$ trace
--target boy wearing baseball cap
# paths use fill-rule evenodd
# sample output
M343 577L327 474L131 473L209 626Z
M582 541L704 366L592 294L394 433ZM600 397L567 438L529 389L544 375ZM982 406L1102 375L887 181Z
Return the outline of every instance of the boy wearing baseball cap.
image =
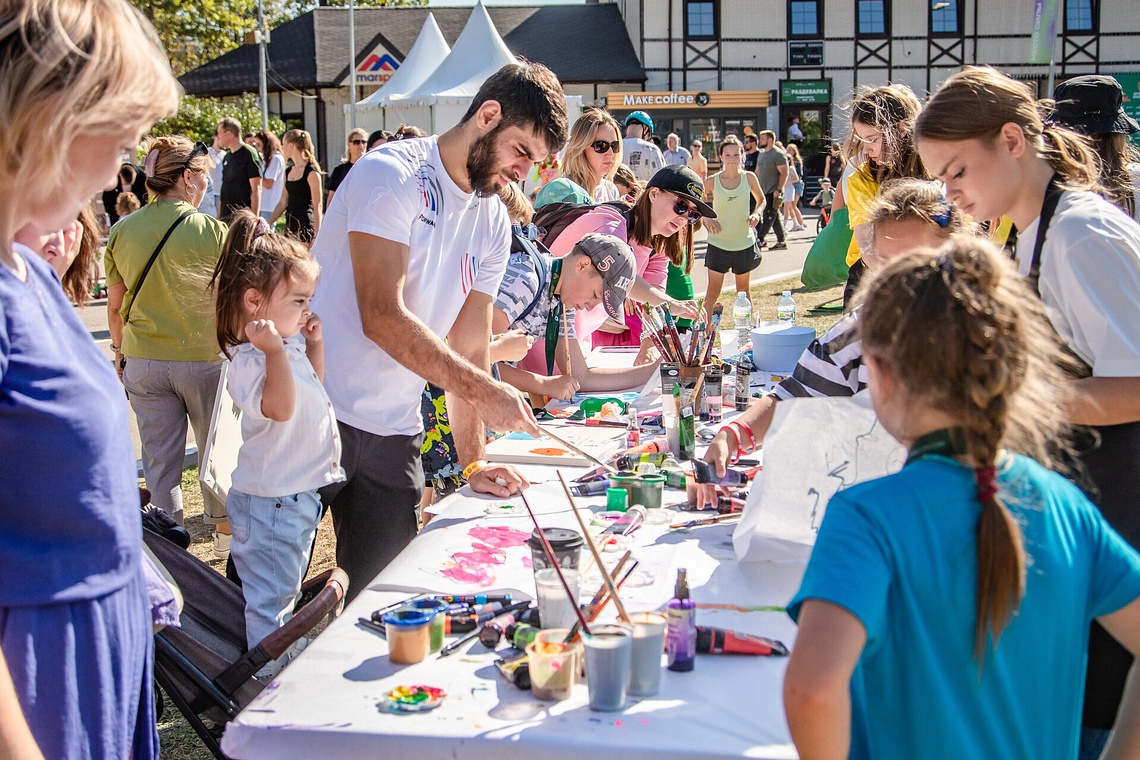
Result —
M589 368L574 332L574 312L601 304L608 315L615 320L623 319L625 301L636 276L634 253L627 243L611 235L593 233L583 236L566 257L555 258L524 231L516 227L516 240L522 250L511 254L494 305L491 331L497 335L513 329L520 330L536 339L545 338L548 371L543 376L505 363L499 363L500 378L521 390L550 397L568 399L577 391L611 391L644 385L657 369L656 363L627 368ZM552 375L556 366L563 374Z

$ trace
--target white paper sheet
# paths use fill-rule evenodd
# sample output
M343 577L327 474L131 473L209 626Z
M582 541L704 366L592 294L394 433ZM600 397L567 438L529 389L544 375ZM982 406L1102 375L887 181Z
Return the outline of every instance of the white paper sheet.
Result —
M807 561L829 501L835 493L857 483L881 477L898 471L905 461L906 451L879 423L871 407L869 394L863 393L852 398L798 399L779 402L764 445L764 470L756 477L740 523L733 534L737 557L742 561Z

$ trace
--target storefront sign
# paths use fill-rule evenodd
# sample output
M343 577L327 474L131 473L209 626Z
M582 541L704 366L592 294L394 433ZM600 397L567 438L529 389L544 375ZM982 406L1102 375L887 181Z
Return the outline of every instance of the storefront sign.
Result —
M830 80L789 80L780 82L780 105L807 104L826 104L831 102L831 85Z
M1140 120L1140 73L1113 73L1112 76L1121 84L1123 91L1123 110L1134 119ZM1140 146L1140 132L1131 136L1133 144Z
M769 107L770 101L768 91L669 91L665 92L611 92L606 98L606 106L613 111L624 111L658 109L697 109L701 108L720 109L756 109Z
M792 68L802 67L813 68L821 68L824 64L824 45L822 40L814 40L810 41L788 41L788 66Z
M400 62L382 45L378 45L361 61L356 70L356 84L361 85L385 85L391 77L400 66ZM341 85L346 86L350 83L347 77Z

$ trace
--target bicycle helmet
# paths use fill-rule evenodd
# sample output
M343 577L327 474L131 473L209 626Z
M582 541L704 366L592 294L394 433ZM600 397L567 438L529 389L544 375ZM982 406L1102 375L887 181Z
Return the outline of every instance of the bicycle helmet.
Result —
M644 111L635 111L628 115L623 125L627 127L632 123L639 123L653 132L654 126L652 119Z

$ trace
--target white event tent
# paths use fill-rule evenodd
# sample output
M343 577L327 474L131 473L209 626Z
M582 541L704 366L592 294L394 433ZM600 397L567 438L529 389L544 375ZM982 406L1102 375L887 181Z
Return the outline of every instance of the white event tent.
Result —
M401 124L417 125L431 134L442 133L460 121L484 81L502 67L518 60L505 45L481 0L475 6L454 47L440 60L447 46L432 15L428 17L408 56L386 85L357 106L357 124L367 130L384 129L394 130ZM580 96L566 96L570 124L580 115L582 101ZM429 76L422 73L433 61L440 61ZM400 78L406 67L412 69L406 77ZM346 105L346 115L352 105Z

